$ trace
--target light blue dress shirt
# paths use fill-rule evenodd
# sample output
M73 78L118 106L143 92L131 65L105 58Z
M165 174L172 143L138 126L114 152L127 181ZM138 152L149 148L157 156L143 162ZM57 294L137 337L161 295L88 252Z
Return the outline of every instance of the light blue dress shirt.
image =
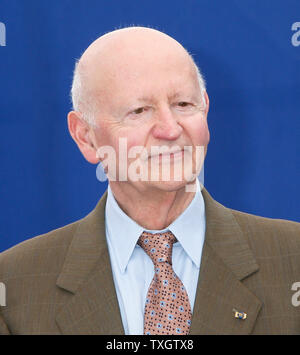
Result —
M116 201L109 186L105 213L106 219L106 234L114 281L122 319L125 334L130 335L143 335L143 329L144 309L147 292L154 275L154 265L150 258L137 243L140 236L145 229L139 225L123 212ZM192 311L193 309L199 273L202 251L205 235L205 207L198 179L197 180L197 190L193 199L183 213L165 229L159 231L145 230L152 233L170 231L174 234L178 241L173 245L172 264L174 270L183 283L186 288Z

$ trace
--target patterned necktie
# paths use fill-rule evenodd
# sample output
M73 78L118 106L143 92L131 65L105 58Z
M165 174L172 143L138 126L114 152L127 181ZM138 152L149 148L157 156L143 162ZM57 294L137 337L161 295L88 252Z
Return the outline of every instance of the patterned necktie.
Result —
M144 316L144 334L149 335L188 335L191 323L191 309L187 293L181 281L175 273L172 267L172 254L173 244L176 240L175 236L170 232L154 234L143 232L138 241L138 243L152 260L154 265L155 273L147 294Z

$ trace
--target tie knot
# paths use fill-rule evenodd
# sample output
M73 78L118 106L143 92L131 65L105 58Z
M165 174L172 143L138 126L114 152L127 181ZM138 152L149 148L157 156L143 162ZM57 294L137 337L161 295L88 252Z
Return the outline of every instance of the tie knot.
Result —
M168 232L152 234L147 232L143 232L138 241L138 245L142 247L147 254L152 260L154 264L163 262L167 262L172 266L172 251L173 245L176 241L176 239L172 232Z

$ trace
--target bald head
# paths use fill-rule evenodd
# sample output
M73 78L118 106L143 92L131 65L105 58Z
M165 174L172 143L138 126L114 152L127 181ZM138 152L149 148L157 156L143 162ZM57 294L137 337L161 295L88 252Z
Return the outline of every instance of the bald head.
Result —
M129 27L110 32L100 37L89 46L82 55L75 67L71 94L74 110L80 112L82 116L88 123L93 125L95 115L101 108L101 100L104 100L106 95L111 95L114 91L114 84L118 83L118 78L122 76L123 82L129 80L133 81L140 76L146 77L145 68L152 68L154 65L164 67L166 71L171 66L175 59L182 62L184 67L189 63L190 70L193 71L198 80L201 91L205 92L205 84L199 70L191 57L181 44L169 36L157 30L143 27Z

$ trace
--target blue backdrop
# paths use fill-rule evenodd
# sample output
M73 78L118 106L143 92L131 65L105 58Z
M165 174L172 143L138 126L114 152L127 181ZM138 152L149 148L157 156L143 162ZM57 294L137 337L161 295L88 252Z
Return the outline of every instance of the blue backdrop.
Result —
M0 0L0 20L6 27L6 46L0 46L0 130L1 177L0 251L31 237L65 225L85 216L95 205L107 186L96 179L96 166L86 163L68 133L66 117L71 106L69 96L74 61L92 41L105 32L128 25L150 26L166 32L184 45L193 55L205 76L211 105L208 119L211 135L205 167L205 186L215 199L229 207L267 217L288 219L300 222L300 191L299 187L300 169L300 45L300 25L291 26L300 21L300 0L229 0L225 1L159 0Z

